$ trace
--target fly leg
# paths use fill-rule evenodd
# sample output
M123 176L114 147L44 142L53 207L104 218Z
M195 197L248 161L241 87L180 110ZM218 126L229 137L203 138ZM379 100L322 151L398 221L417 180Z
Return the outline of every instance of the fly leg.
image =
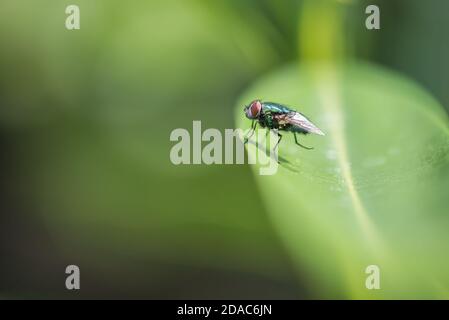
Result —
M255 131L257 124L258 123L253 120L251 125L250 134L246 137L244 139L244 144L246 144L250 138L251 138Z
M277 148L279 144L282 139L282 136L278 131L277 134L279 138L276 144L273 149L273 151Z
M271 130L267 128L265 136L265 141L268 141L270 134Z
M314 148L312 147L307 147L299 143L297 139L296 132L293 132L295 140L295 143L305 149L310 150Z

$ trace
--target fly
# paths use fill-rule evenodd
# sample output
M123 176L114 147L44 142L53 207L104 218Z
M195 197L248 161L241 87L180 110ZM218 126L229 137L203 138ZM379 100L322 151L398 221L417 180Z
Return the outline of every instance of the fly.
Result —
M279 138L274 148L275 150L282 138L282 135L278 131L283 131L292 132L294 135L295 143L299 146L309 150L314 148L306 147L298 142L297 134L307 134L311 133L321 135L326 135L304 115L286 106L277 103L269 102L263 102L259 100L254 100L249 105L245 106L244 111L247 118L252 120L250 133L244 140L245 145L251 137L253 135L258 124L263 128L267 128L269 130L276 130Z

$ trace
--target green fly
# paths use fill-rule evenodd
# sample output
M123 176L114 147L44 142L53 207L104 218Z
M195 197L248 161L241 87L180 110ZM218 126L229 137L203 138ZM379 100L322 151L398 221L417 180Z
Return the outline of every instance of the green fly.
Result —
M276 131L278 136L278 140L274 148L275 149L283 138L279 131L288 131L294 133L295 143L298 145L306 149L313 149L300 144L296 134L307 134L312 133L320 135L326 135L304 115L284 105L271 102L263 102L259 100L254 100L249 105L245 106L244 111L247 118L252 120L250 134L245 138L244 143L246 144L251 137L253 135L258 124L263 128Z

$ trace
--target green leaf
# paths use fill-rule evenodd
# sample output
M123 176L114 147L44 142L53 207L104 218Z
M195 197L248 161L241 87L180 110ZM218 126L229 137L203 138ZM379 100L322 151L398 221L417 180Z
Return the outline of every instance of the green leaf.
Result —
M300 136L300 142L315 149L310 151L298 147L290 133L285 133L279 148L280 165L276 174L269 176L259 175L259 164L253 167L263 199L302 276L317 296L329 298L443 298L449 296L449 258L447 249L449 241L449 133L447 116L439 104L419 86L400 75L373 65L354 63L343 66L321 65L291 65L259 81L242 96L236 107L237 126L241 128L249 128L250 122L242 114L242 106L257 98L293 106L306 115L327 134L323 137L315 135ZM380 269L380 289L368 290L364 284L368 276L365 272L368 265L377 265ZM255 148L249 147L248 152L254 153Z

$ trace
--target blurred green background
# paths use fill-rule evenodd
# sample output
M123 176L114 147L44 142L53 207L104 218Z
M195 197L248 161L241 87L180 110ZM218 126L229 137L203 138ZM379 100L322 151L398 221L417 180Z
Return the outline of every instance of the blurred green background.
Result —
M303 10L306 1L240 0L186 1L159 0L125 2L116 0L38 1L3 0L0 4L0 134L1 143L0 298L294 298L318 298L314 285L288 253L264 206L249 166L209 166L203 165L175 166L169 161L170 133L175 128L191 128L193 120L201 120L204 128L235 128L233 109L238 98L255 80L286 64L300 60L302 37L319 43L317 30L300 28L307 15ZM371 61L401 72L422 85L449 111L449 47L448 34L449 2L440 0L348 1L322 0L323 6L332 5L344 12L345 55ZM71 293L64 288L65 266L76 263L81 269L81 291ZM381 30L371 31L365 29L365 6L375 3L381 8ZM65 8L71 4L79 5L81 13L81 30L68 31L65 27Z

